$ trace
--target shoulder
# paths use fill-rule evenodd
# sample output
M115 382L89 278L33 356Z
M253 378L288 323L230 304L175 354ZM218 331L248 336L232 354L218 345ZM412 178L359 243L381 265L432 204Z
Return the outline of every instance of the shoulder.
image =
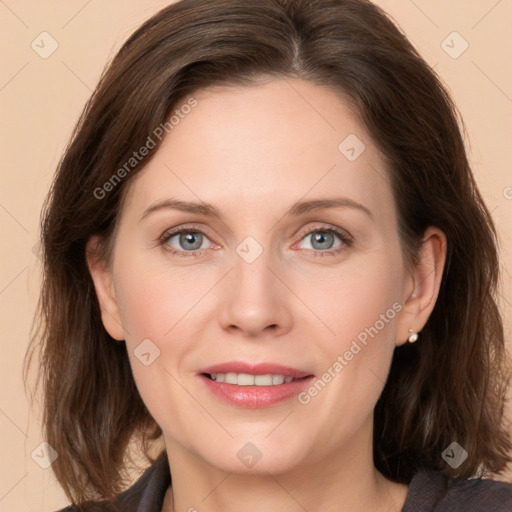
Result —
M171 482L170 472L166 453L165 451L160 454L152 465L146 469L136 482L130 488L119 494L113 503L105 501L89 501L79 506L71 505L57 512L119 512L123 511L138 512L160 512L162 507L166 491Z
M502 482L479 478L467 479L456 479L450 478L440 472L429 471L417 473L411 481L403 512L485 512L489 511L496 512L512 512L512 485Z

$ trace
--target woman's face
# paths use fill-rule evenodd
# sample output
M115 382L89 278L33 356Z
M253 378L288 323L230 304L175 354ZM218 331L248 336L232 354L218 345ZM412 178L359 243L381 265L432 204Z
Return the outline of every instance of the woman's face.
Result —
M402 259L397 229L397 214L382 156L346 104L333 91L307 82L289 79L243 88L209 88L194 95L198 104L180 117L150 162L133 178L121 213L110 270L94 283L106 282L102 303L104 324L114 338L125 339L135 381L145 404L163 431L167 450L182 450L215 467L228 471L285 471L350 453L361 453L361 446L371 444L372 412L385 383L396 340L406 340L408 327L421 328L405 322L403 306L415 288ZM185 227L190 233L174 234Z

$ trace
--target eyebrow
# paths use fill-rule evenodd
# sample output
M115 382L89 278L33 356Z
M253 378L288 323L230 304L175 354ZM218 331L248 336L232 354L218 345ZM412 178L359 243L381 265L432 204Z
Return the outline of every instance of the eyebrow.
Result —
M341 207L345 207L357 209L363 212L374 221L374 215L367 207L351 199L342 197L340 198L332 198L316 199L305 201L301 201L294 203L285 215L285 217L302 215L311 211ZM213 218L222 219L222 214L211 204L204 202L188 202L172 199L165 199L156 202L147 208L142 215L139 221L140 222L154 212L164 209L172 209L194 214L202 215Z

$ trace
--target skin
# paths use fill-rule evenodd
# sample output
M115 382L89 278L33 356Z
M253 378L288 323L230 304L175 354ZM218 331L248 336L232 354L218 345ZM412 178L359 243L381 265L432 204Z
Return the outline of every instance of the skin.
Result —
M139 394L162 429L174 487L168 489L163 510L254 511L258 510L400 511L408 488L388 481L375 469L372 458L373 411L388 374L394 349L408 339L410 329L420 332L433 309L438 294L446 252L446 238L441 230L431 227L425 233L420 261L414 269L407 269L402 258L397 228L397 213L382 156L342 97L329 89L296 79L272 80L249 87L208 88L194 95L199 104L176 126L144 169L132 179L119 219L112 258L108 265L95 257L97 239L89 241L89 265L101 307L104 326L114 339L125 340ZM293 399L271 407L251 411L227 404L211 394L195 374L201 367L227 361L272 362L303 369L319 377L350 347L357 335L372 325L397 302L402 308L306 406ZM287 211L296 201L344 196L369 208L373 218L357 208L340 207L287 216ZM160 209L139 220L148 207L168 198L213 204L222 214L222 220L167 208ZM164 232L187 225L204 233L201 255L192 257L178 235L162 245L158 241ZM319 232L333 225L353 237L350 245L333 235L321 248L305 230L313 227ZM365 151L352 163L337 148L350 133L365 143ZM254 262L248 264L235 250L250 235L264 250ZM161 353L148 367L141 363L133 352L148 337ZM251 469L242 464L236 454L248 441L254 444L263 456ZM343 248L337 255L313 256L324 248ZM175 256L164 248L188 251L184 257Z

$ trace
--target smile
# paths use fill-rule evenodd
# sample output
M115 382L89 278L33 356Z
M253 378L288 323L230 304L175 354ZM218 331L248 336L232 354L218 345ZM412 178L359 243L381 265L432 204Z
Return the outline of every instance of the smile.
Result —
M291 400L307 387L315 376L310 373L293 368L271 363L264 363L254 364L237 361L232 361L205 368L199 371L197 375L206 386L208 390L216 399L234 406L253 409L270 407Z
M232 372L226 373L208 374L212 380L240 386L273 386L291 382L295 380L293 376L287 376L280 374L253 375L245 373L237 373Z

